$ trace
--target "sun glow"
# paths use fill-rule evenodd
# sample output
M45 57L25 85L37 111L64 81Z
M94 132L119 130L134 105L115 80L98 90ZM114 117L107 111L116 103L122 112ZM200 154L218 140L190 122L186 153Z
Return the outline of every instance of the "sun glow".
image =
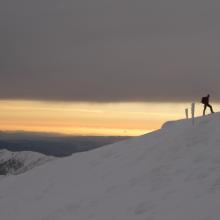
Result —
M38 101L24 101L2 100L0 103L0 129L12 131L17 130L31 131L50 132L78 135L108 135L131 136L135 136L150 132L161 127L164 122L168 120L175 120L184 117L184 109L190 104L184 103L113 103L109 104L89 103L42 102Z

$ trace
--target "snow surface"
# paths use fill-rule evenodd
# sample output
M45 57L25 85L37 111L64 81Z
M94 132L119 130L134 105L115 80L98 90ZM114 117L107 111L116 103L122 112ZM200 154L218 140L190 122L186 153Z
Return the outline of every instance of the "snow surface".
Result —
M162 129L143 136L87 152L75 154L69 157L52 161L18 176L11 176L0 181L0 219L5 220L121 220L218 220L220 216L220 114L216 113L202 118L197 118L194 127L189 119L166 123Z

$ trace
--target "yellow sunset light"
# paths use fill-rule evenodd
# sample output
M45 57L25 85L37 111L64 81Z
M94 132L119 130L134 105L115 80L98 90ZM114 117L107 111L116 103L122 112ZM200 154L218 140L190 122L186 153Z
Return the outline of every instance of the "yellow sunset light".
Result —
M190 103L113 103L109 104L91 103L50 102L28 101L3 100L0 103L0 129L12 131L16 130L48 132L52 132L75 135L108 135L131 136L137 136L151 131L160 128L163 123L168 120L174 120L184 118L184 110L186 107L190 107ZM197 109L198 115L201 110L201 105Z

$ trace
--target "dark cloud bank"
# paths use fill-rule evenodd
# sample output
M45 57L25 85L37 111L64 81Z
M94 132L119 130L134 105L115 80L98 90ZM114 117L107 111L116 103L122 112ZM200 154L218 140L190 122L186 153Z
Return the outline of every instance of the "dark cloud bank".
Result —
M162 0L137 1L125 0L65 0L61 1L53 0L2 0L0 4L0 98L75 101L94 101L98 102L131 101L187 101L195 99L208 92L212 94L215 101L220 101L220 28L219 24L220 16L220 1L188 0L170 0L166 1Z

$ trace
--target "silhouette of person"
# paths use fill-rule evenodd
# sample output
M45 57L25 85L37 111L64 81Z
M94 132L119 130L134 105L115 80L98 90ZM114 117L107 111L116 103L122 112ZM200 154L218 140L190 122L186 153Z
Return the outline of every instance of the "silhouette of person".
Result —
M204 105L203 115L205 115L206 108L209 107L212 114L213 113L214 113L212 106L209 104L209 100L210 96L209 93L207 96L203 97L202 96L202 101L201 101Z

